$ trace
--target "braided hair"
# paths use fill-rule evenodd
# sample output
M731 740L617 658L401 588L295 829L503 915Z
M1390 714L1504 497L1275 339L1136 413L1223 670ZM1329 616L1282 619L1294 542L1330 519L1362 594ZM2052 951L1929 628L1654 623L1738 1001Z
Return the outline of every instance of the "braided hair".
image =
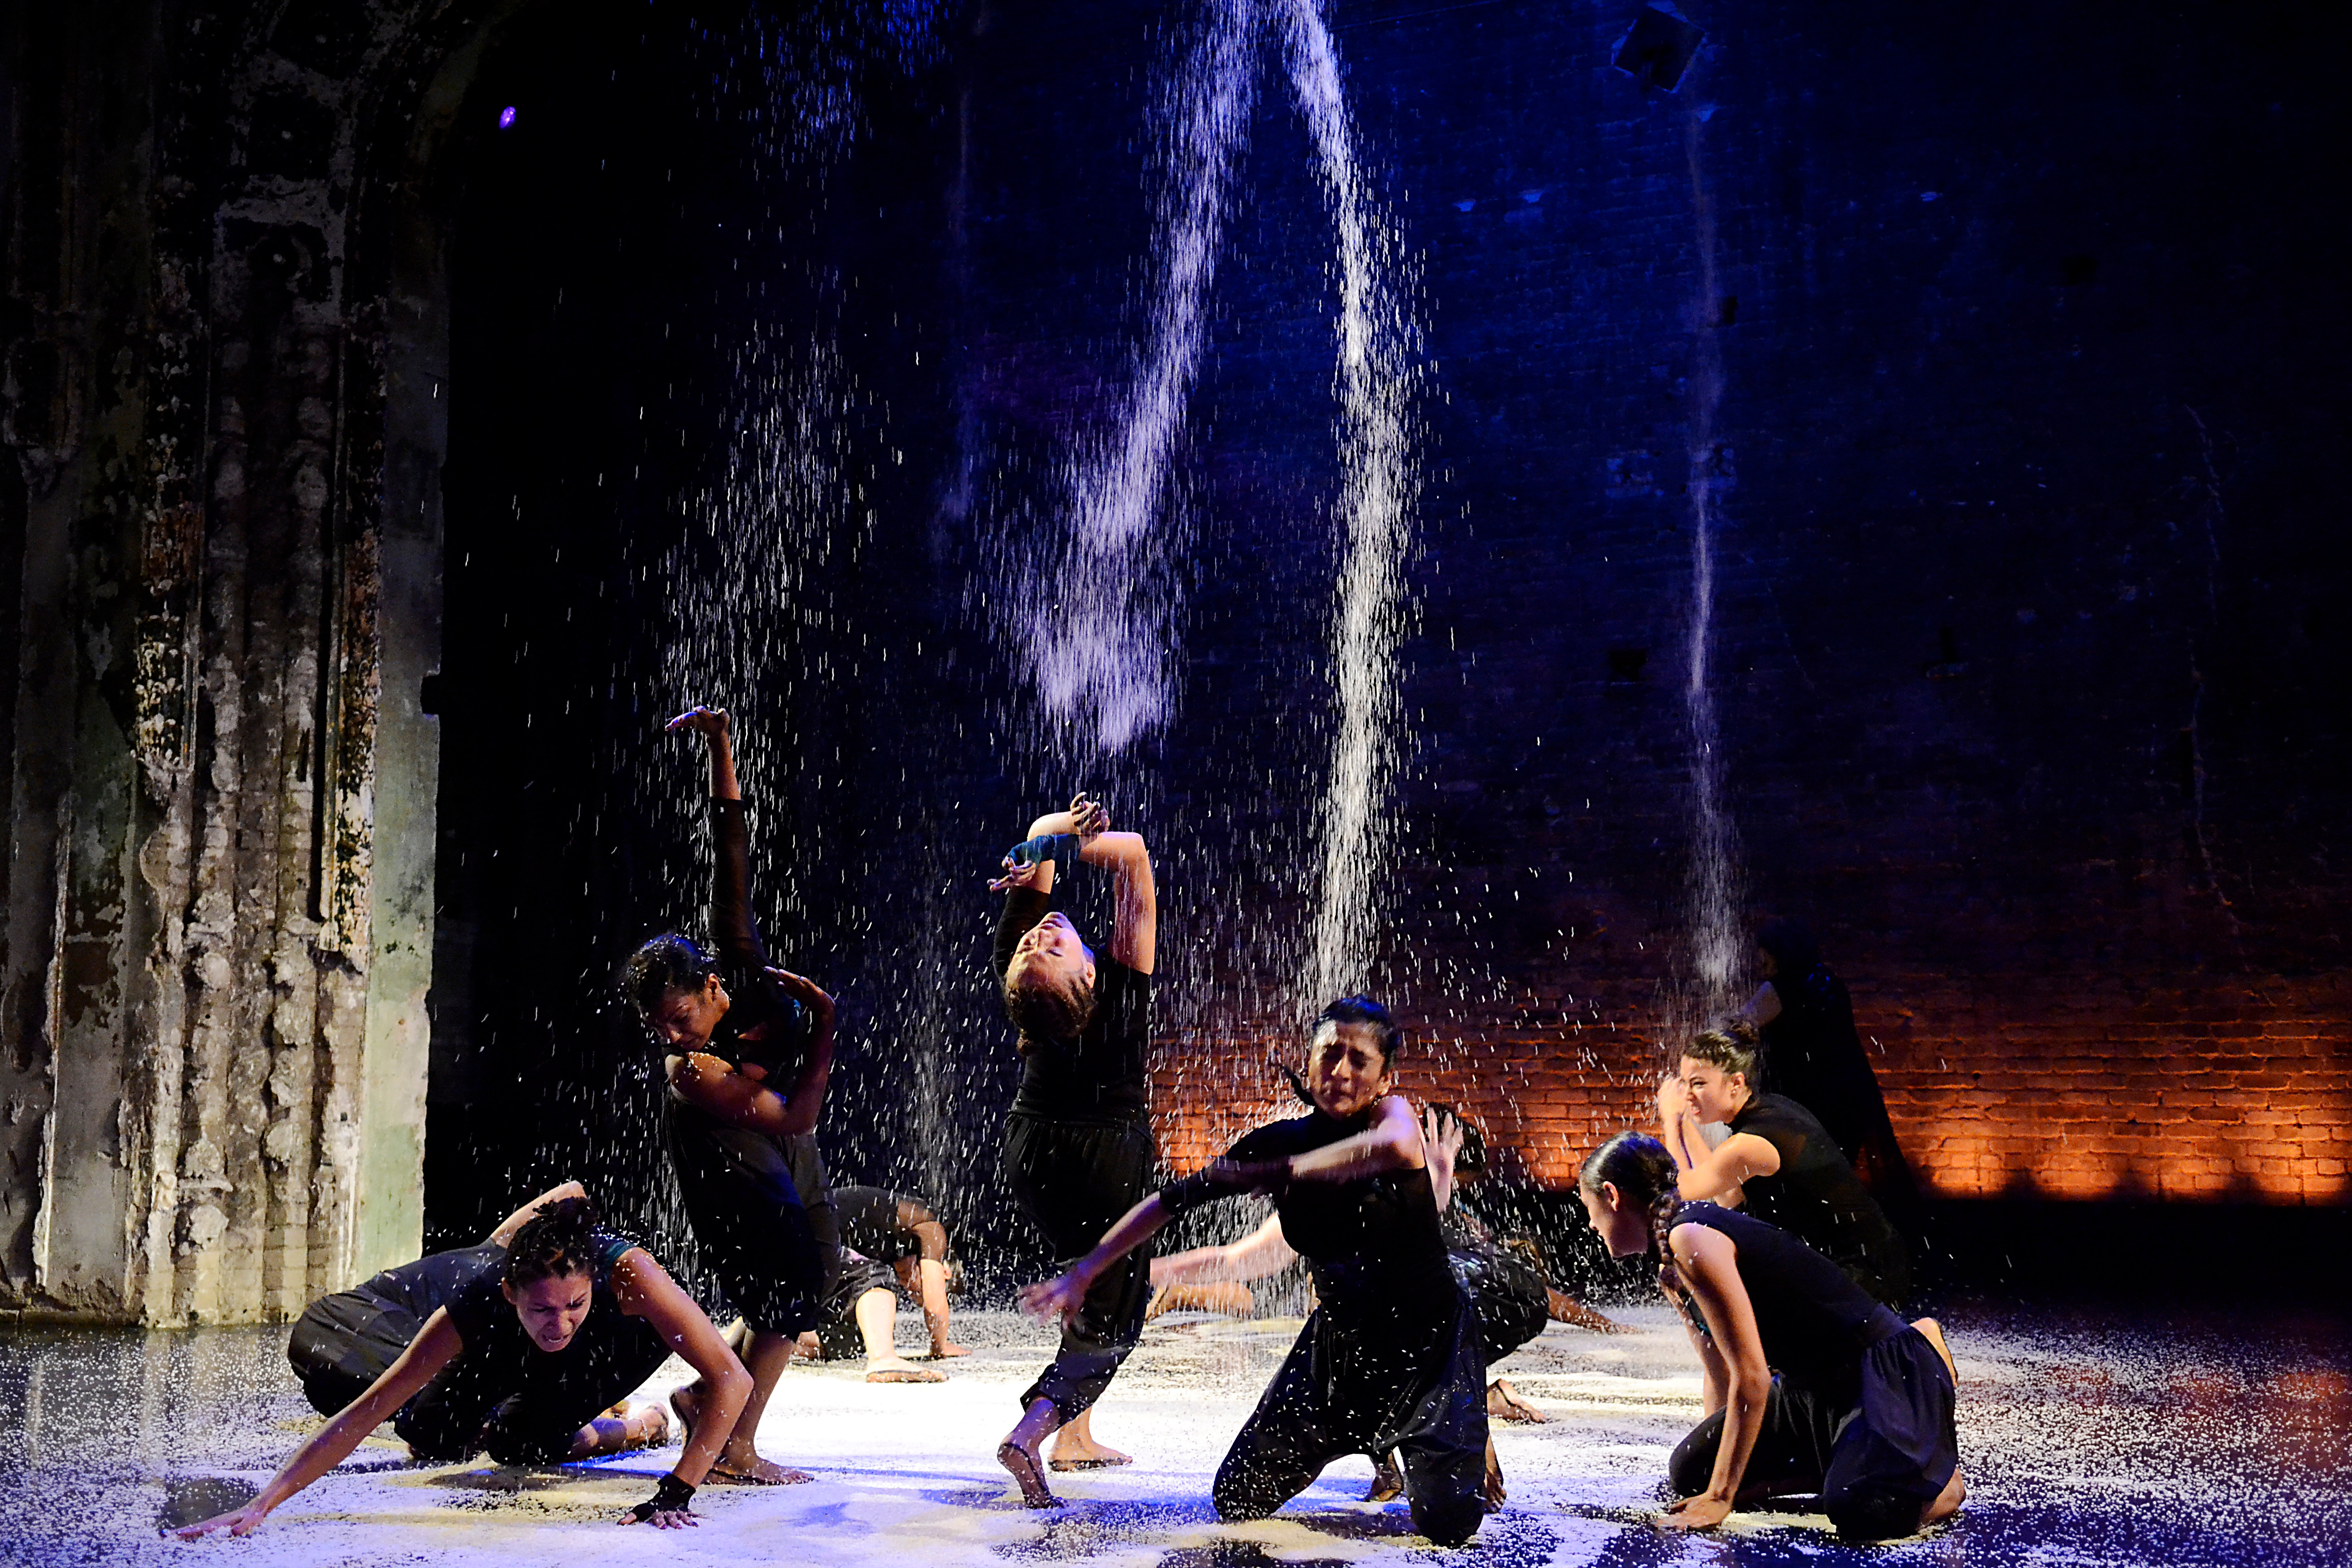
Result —
M1681 1288L1669 1239L1685 1205L1680 1193L1677 1164L1661 1141L1631 1130L1615 1135L1586 1160L1579 1173L1580 1189L1598 1195L1604 1183L1615 1187L1622 1202L1639 1205L1646 1210L1652 1247L1661 1262L1660 1285L1683 1316L1702 1336L1710 1333L1686 1290Z
M593 1275L599 1244L596 1228L598 1216L592 1202L584 1197L561 1199L540 1206L515 1235L504 1263L503 1281L518 1289L552 1278Z

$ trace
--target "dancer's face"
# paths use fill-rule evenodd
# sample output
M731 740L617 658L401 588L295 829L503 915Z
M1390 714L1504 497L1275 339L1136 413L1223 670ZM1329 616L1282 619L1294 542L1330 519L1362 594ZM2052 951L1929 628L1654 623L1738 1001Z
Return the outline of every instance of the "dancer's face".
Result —
M501 1281L501 1289L515 1309L526 1332L539 1348L549 1352L560 1352L572 1341L588 1314L593 1300L593 1282L588 1274L554 1276L519 1287Z
M1699 1120L1706 1122L1728 1122L1750 1097L1744 1074L1728 1073L1715 1064L1685 1056L1680 1063L1680 1075L1691 1104Z
M718 1024L730 1008L730 999L718 974L709 974L702 987L691 991L667 990L647 1018L654 1034L672 1050L683 1053L698 1050L708 1044Z
M1625 1202L1613 1183L1603 1182L1598 1190L1580 1186L1580 1195L1593 1228L1601 1237L1613 1257L1630 1257L1648 1251L1651 1242L1647 1215Z
M1037 983L1035 977L1042 977L1057 985L1091 984L1097 973L1094 955L1066 914L1056 910L1047 915L1020 939L1007 970L1007 983L1016 987Z
M1390 1091L1388 1064L1380 1052L1374 1026L1359 1023L1327 1023L1318 1029L1310 1045L1306 1076L1308 1090L1318 1110L1340 1119L1358 1114Z

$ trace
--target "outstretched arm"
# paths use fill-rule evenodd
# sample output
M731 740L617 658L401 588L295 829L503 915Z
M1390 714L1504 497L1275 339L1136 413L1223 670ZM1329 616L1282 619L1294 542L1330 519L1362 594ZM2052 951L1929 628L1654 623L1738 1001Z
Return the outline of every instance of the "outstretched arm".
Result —
M1173 1216L1156 1193L1138 1203L1108 1230L1096 1247L1057 1278L1024 1288L1019 1300L1024 1311L1042 1319L1066 1318L1077 1310L1097 1276L1154 1235Z
M568 1199L586 1197L584 1187L576 1180L564 1182L529 1201L508 1216L486 1239L486 1243L506 1247L511 1246L516 1233L537 1215L538 1210L548 1205Z
M1156 956L1156 889L1150 856L1140 835L1129 832L1103 832L1086 841L1080 856L1087 863L1112 871L1115 910L1109 953L1113 959L1141 974L1153 973Z
M1366 1131L1287 1159L1288 1176L1291 1181L1346 1182L1396 1170L1423 1168L1425 1164L1422 1129L1406 1101L1392 1094L1380 1100L1372 1124Z
M698 707L670 720L667 731L693 731L706 738L710 757L714 850L714 878L710 909L712 937L725 963L740 966L766 963L767 954L750 905L748 831L740 791L732 758L729 716L721 710Z
M180 1538L190 1541L224 1527L236 1536L248 1535L278 1507L341 1463L378 1425L393 1416L463 1349L462 1340L445 1309L436 1309L406 1350L363 1394L305 1443L251 1501L237 1509L179 1530Z
M1298 1255L1288 1246L1278 1214L1271 1216L1251 1236L1226 1246L1208 1247L1152 1258L1150 1279L1155 1287L1166 1284L1249 1280L1276 1273L1295 1260Z

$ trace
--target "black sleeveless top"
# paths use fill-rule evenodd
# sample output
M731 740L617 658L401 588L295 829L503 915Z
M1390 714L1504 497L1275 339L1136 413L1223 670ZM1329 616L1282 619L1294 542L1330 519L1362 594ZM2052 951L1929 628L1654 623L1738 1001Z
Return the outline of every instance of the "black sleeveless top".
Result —
M1903 1319L1855 1285L1839 1266L1792 1236L1752 1215L1704 1202L1685 1204L1676 1223L1702 1225L1727 1237L1737 1248L1737 1268L1750 1301L1768 1364L1788 1380L1843 1398L1857 1387L1862 1352L1908 1327Z
M1307 1260L1321 1306L1342 1316L1375 1310L1440 1316L1454 1310L1459 1297L1427 1169L1397 1170L1346 1182L1300 1181L1290 1183L1277 1203L1286 1241ZM1370 1129L1373 1110L1342 1120L1318 1111L1256 1129L1234 1143L1225 1156L1240 1162L1281 1159L1324 1147Z
M1836 1142L1805 1106L1780 1094L1755 1095L1728 1123L1733 1132L1752 1134L1770 1143L1780 1156L1780 1170L1769 1176L1752 1176L1742 1184L1746 1209L1754 1216L1791 1233L1853 1274L1872 1281L1888 1299L1899 1299L1908 1286L1907 1249Z
M508 1355L525 1353L563 1356L587 1341L586 1323L562 1352L542 1352L523 1328L516 1310L501 1290L502 1269L490 1269L467 1281L445 1305L468 1354ZM626 1237L601 1231L594 1233L593 1296L589 1318L621 1316L611 1289L611 1273L622 1256L639 1245Z

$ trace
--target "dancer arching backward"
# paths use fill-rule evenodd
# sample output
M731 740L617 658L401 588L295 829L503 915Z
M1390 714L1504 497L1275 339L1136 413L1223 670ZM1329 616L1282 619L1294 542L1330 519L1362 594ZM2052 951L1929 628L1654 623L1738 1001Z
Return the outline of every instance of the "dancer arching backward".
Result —
M378 1273L353 1289L322 1298L307 1308L289 1335L288 1358L310 1403L322 1415L333 1415L364 1394L415 1341L433 1313L480 1282L501 1275L514 1237L543 1207L586 1195L578 1182L565 1182L527 1203L509 1216L478 1246L440 1253ZM394 1429L423 1459L478 1448L480 1416L468 1401L464 1378L439 1378L401 1408L392 1420ZM621 1416L601 1415L593 1422L593 1446L574 1458L659 1444L667 1436L668 1420L658 1405L631 1405Z
M1408 1105L1390 1091L1400 1033L1383 1008L1360 996L1335 1003L1318 1019L1307 1053L1306 1084L1314 1111L1249 1132L1220 1160L1138 1205L1066 1274L1024 1291L1024 1306L1042 1316L1075 1312L1090 1287L1177 1215L1216 1198L1259 1191L1273 1194L1286 1241L1308 1260L1319 1304L1221 1466L1213 1489L1217 1510L1228 1521L1266 1517L1305 1489L1337 1458L1401 1452L1414 1527L1438 1544L1458 1544L1475 1534L1486 1510L1482 1489L1488 1431L1477 1321L1449 1263L1425 1163L1423 1134Z
M1629 1131L1610 1140L1584 1163L1578 1184L1590 1219L1615 1257L1659 1254L1661 1288L1680 1308L1700 1359L1707 1417L1676 1447L1669 1481L1680 1500L1662 1519L1669 1527L1696 1529L1718 1524L1734 1508L1772 1496L1814 1493L1843 1537L1867 1541L1906 1536L1958 1510L1966 1490L1958 1467L1954 1368L1933 1319L1909 1324L1854 1285L1836 1265L1793 1237L1748 1215L1679 1197L1675 1161L1657 1140Z
M1139 834L1110 831L1104 807L1080 795L1069 810L1040 816L990 887L1007 893L992 954L1008 1016L1019 1030L1024 1078L1006 1123L1004 1159L1013 1194L1061 1260L1076 1258L1150 1189L1159 1163L1149 1121L1147 1067L1157 925L1156 890L1150 857ZM1022 1396L1023 1415L997 1452L1033 1507L1053 1504L1041 1468L1040 1445L1054 1433L1053 1468L1076 1469L1129 1463L1129 1457L1094 1441L1090 1411L1135 1344L1148 1301L1148 1254L1101 1272L1079 1309L1066 1316L1056 1357ZM1080 861L1112 871L1115 915L1107 952L1090 949L1067 916L1050 908L1055 880Z
M226 1527L235 1535L248 1535L275 1509L341 1462L379 1425L425 1394L437 1416L439 1447L419 1457L465 1458L484 1447L500 1464L553 1464L610 1451L594 1418L653 1373L674 1351L696 1369L710 1390L704 1428L688 1440L675 1468L658 1483L654 1495L620 1520L671 1527L695 1523L688 1506L749 1395L751 1379L704 1313L643 1247L596 1227L593 1207L584 1198L569 1198L546 1205L516 1233L500 1270L471 1280L428 1317L415 1339L373 1383L301 1447L248 1504L181 1530L186 1540Z
M1898 1306L1910 1289L1909 1250L1837 1145L1807 1108L1781 1095L1753 1093L1757 1059L1752 1026L1736 1021L1722 1029L1699 1033L1685 1048L1677 1075L1663 1081L1657 1098L1665 1142L1680 1171L1680 1195L1741 1207L1792 1234L1843 1268L1855 1283L1882 1302ZM1731 1134L1710 1151L1699 1131L1701 1122L1725 1122Z

